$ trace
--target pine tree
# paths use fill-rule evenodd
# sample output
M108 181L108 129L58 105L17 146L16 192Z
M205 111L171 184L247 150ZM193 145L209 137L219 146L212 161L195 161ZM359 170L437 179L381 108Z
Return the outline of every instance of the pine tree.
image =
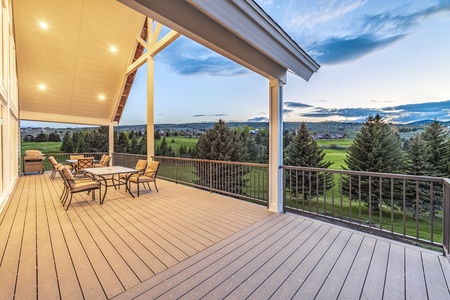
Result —
M398 135L393 132L388 124L385 123L381 116L377 115L368 117L361 128L360 132L358 132L352 145L348 148L346 157L344 161L347 165L346 169L357 171L377 172L388 173L400 173L404 171L405 167L405 161L401 146L401 141ZM390 181L386 179L380 182L378 177L369 178L366 176L348 176L344 177L342 186L343 192L353 200L359 197L358 192L360 186L361 201L368 203L372 209L380 209L382 204L380 201L390 204ZM396 185L394 188L396 192L400 188ZM369 185L371 192L369 201Z
M117 143L115 146L115 152L118 153L127 153L128 147L128 139L125 133L124 132L120 132L117 142Z
M140 151L138 141L136 135L133 135L132 140L131 138L130 149L130 153L135 154L139 154Z
M431 152L426 142L417 133L410 141L407 154L408 159L407 164L407 170L409 175L424 176L431 176L434 172L433 168L429 161ZM431 207L430 202L430 183L422 181L417 182L415 181L408 181L406 193L406 208L413 212L414 219L417 219L416 211L419 213L429 212ZM435 203L433 203L433 210L441 209L441 207L436 207ZM418 191L418 202L417 200L417 190Z
M446 143L448 136L443 125L435 119L434 122L427 126L424 130L422 134L423 139L427 144L430 150L429 162L436 171L431 176L444 176L446 169L447 165L446 160Z
M60 150L65 153L72 153L73 151L73 145L69 131L66 131L63 137L62 144L61 142Z
M35 141L36 142L47 142L48 140L48 135L46 134L42 131L36 136Z
M241 135L237 132L230 129L223 120L219 120L215 125L213 129L208 130L205 135L200 136L195 149L196 154L196 158L202 159L238 162L244 160L247 154L245 145ZM248 179L245 179L245 175L249 172L248 168L244 166L240 167L231 168L227 165L217 164L214 168L210 168L204 164L197 164L195 173L198 177L197 184L204 186L211 187L217 190L222 190L233 193L243 194L243 189L247 186Z
M319 148L316 142L312 137L305 123L302 123L299 131L297 135L293 137L292 142L286 147L284 164L290 166L310 167L319 168L328 168L332 163L332 162L324 160L325 154L322 149ZM324 183L327 190L331 186L331 176L325 176L327 182L324 182L324 175L317 172L292 172L287 177L287 187L296 187L290 192L295 195L297 191L302 191L305 199L325 192L324 187Z
M146 155L147 153L147 131L145 131L145 132L142 136L142 138L139 143L140 150L140 154L142 154Z

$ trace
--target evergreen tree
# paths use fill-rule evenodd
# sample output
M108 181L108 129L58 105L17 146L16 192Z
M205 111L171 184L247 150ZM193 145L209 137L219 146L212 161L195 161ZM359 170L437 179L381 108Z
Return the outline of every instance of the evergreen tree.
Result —
M155 130L154 135L154 139L156 140L160 140L161 139L161 135L159 130Z
M158 156L166 156L173 157L175 156L174 149L173 151L172 147L168 146L165 135L162 139L161 144L155 148L155 155Z
M241 135L237 132L230 129L223 120L219 120L215 125L213 129L208 130L205 135L202 135L199 139L196 146L196 158L211 160L232 161L234 162L243 161L247 155L245 146ZM218 164L213 169L203 164L197 164L195 172L198 178L197 184L204 186L211 187L217 190L223 190L234 193L242 194L244 188L249 180L244 177L249 171L247 167L241 167L231 168L227 165Z
M368 117L357 134L351 146L348 148L346 157L344 161L347 165L346 169L357 171L377 172L388 173L400 173L404 171L405 167L405 161L401 146L401 142L397 134L392 131L389 125L385 123L381 116L377 115ZM390 204L390 187L390 181L387 179L380 183L378 178L369 178L365 176L357 177L359 176L346 176L343 180L342 190L353 200L358 199L359 181L360 180L361 201L368 203L373 209L377 209L381 208L380 197L384 203ZM369 185L371 188L370 200L369 197ZM396 185L395 190L401 188Z
M63 137L62 144L61 142L60 150L65 153L72 153L73 151L73 145L69 131L66 131Z
M128 139L125 133L124 132L120 132L119 137L118 135L117 143L115 146L115 152L118 153L127 153L128 147Z
M48 135L46 134L42 131L36 136L35 141L36 142L47 142L48 140Z
M422 138L427 144L430 150L429 162L435 171L431 176L444 176L446 171L447 166L446 155L446 143L448 136L443 125L435 119L434 122L427 126L424 130L422 134Z
M48 137L48 141L51 142L61 142L61 140L59 134L55 131L51 133L50 133Z
M146 130L144 134L143 134L141 139L139 143L140 153L141 154L142 154L146 155L147 153L147 132Z
M409 175L424 176L431 176L434 172L432 165L429 163L430 159L430 150L426 142L417 133L410 141L407 154L408 159L407 164L407 170ZM430 212L430 185L428 182L418 181L420 182L412 181L408 181L406 193L406 208L413 212L414 219L417 219L416 212L417 210L419 213ZM434 210L441 209L438 203L438 207L433 203ZM416 206L417 202L417 195L418 197L418 206ZM418 195L417 193L417 187L418 189Z
M86 152L87 148L86 150L87 145L84 139L84 136L82 135L78 137L78 139L76 147L77 152L80 153Z
M140 151L138 141L136 135L133 135L133 136L131 140L130 146L130 150L129 152L133 154L139 154Z
M327 168L333 163L329 161L324 161L325 154L322 149L320 149L307 128L306 123L302 123L298 133L286 149L284 163L289 166L311 167L318 168ZM314 172L294 172L287 177L287 187L296 186L295 190L300 190L305 192L303 196L306 200L310 196L315 196L324 192L324 175L326 178L326 188L329 188L331 184L331 176L326 176L326 174ZM291 191L294 195L296 191Z
M134 139L132 138L135 137L135 133L134 130L131 130L128 135L128 139L130 140Z

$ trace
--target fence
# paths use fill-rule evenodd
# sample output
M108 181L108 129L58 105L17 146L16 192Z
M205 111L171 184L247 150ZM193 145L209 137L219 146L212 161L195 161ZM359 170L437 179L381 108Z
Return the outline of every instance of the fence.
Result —
M378 173L283 166L284 190L284 207L288 211L310 214L345 223L375 233L381 233L396 238L412 240L418 243L441 247L446 246L448 252L449 240L448 231L442 228L450 228L449 222L446 218L450 208L449 199L450 183L442 178L433 177Z

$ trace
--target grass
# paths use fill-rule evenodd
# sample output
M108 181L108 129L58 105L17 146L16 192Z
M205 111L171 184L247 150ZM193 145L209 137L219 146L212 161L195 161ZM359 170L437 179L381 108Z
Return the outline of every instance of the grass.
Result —
M179 137L170 137L166 138L166 141L169 147L170 146L178 155L180 147L183 145L188 149L191 147L195 147L197 143L198 139L196 138L189 138L183 137L177 136ZM162 139L158 140L155 140L155 147L159 146L161 144L162 140ZM174 142L171 141L173 140Z
M43 154L52 153L61 153L60 149L61 143L62 142L22 142L21 145L21 154L24 155L26 150L40 150Z

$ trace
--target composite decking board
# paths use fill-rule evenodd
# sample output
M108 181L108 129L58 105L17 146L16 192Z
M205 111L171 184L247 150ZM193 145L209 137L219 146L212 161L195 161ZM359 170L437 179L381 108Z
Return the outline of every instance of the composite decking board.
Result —
M149 291L177 277L184 278L183 275L189 276L196 273L190 269L193 265L196 269L197 263L210 264L222 257L223 251L232 251L237 248L241 244L271 227L280 222L286 217L278 214L272 214L260 221L240 231L229 238L222 241L189 258L133 288L124 292L116 297L118 299L131 299L143 295ZM176 283L175 279L173 282Z
M443 275L443 273L436 272L440 267L440 263L438 257L432 255L427 253L422 253L423 266L429 299L439 299L446 300L450 299L450 293L448 289L447 284Z
M338 296L338 299L359 299L363 288L365 279L367 274L375 247L377 239L365 236L353 262L351 268L348 273L344 282L344 284Z
M340 228L341 232L323 255L312 251L285 281L285 285L297 275L296 270L306 274L298 277L303 282L294 282L287 290L297 292L293 298L336 299L340 290L342 299L346 291L354 289L360 293L369 287L371 275L381 273L371 268L378 267L376 246L372 247L371 264L357 276L356 264L360 265L362 253L369 239L376 239L376 244L389 243L388 255L377 254L388 262L384 266L385 278L383 298L423 298L422 290L429 299L449 299L450 264L447 259L434 252L362 233L289 214L272 214L264 207L188 187L178 190L179 185L159 180L160 193L150 192L133 199L124 191L109 190L105 204L101 205L83 192L74 196L73 204L66 213L59 200L62 189L62 179L51 181L46 174L20 177L0 217L0 298L28 298L71 298L102 299L114 297L128 299L141 295L142 299L152 295L153 291L170 292L162 295L204 296L208 299L224 298L241 299L255 291L254 296L269 283L284 261L292 255L299 246L317 235L316 229L322 227ZM159 274L142 272L138 279L143 282L125 291L116 277L104 279L97 266L100 255L93 255L94 249L105 256L113 252L112 259L106 257L106 262L123 261L112 269L115 274L121 274L123 268L136 274L149 268L144 261L158 260L142 242L149 236L153 238L157 246L166 251L166 255L185 254L175 259L176 265L162 267ZM189 235L194 228L201 235L229 236L191 256L180 249L189 246L189 240L196 242L190 235L186 242L172 236L170 242L166 237L169 233L148 220L162 218L165 222L159 221L159 226L171 227L172 222L190 224L191 229L184 229L181 235ZM27 276L33 276L27 266L34 266L34 282L23 289ZM300 223L292 228L282 225L286 218L295 218L290 224ZM340 240L348 231L352 233L344 247ZM255 250L241 251L253 242ZM407 291L403 297L395 292L403 288ZM210 271L210 277L201 274L206 267ZM123 292L119 294L111 288L113 284ZM198 283L187 287L182 284L189 281ZM212 222L207 231L201 228ZM321 243L317 242L313 249L319 249ZM153 227L158 227L160 232L156 234ZM402 251L404 264L402 278ZM229 263L223 263L228 255ZM360 287L360 276L364 283Z
M390 244L389 255L388 263L386 273L386 277L383 295L383 299L390 299L394 300L399 299L405 299L405 258L404 253L405 251L403 247L394 244Z
M315 298L320 299L337 299L340 292L344 283L346 277L352 265L362 243L363 239L363 235L353 233L344 249L342 251L336 261L330 273L328 274L319 291L316 293Z
M133 217L134 222L142 224L150 228L154 228L154 227L162 229L167 232L172 236L193 248L197 251L203 250L206 246L194 238L198 236L197 234L192 236L185 233L190 233L188 230L188 232L181 226L176 227L171 224L167 224L156 218L151 215L144 214L140 211L134 210L132 216L131 212L124 211L125 214L129 214L131 219Z
M56 212L56 206L60 207L60 202L59 197L49 185L49 180L43 180L42 191L44 196L42 197L46 212L52 249L54 256L54 262L57 274L58 287L60 296L61 298L66 299L72 297L75 299L83 298L83 294L77 276L67 245L64 234L60 225L59 219ZM47 280L43 277L39 275L39 285L42 280ZM42 297L45 298L51 299L51 297ZM39 297L41 297L40 292L39 288ZM40 274L39 265L38 270Z
M406 299L427 299L428 297L424 274L423 271L423 266L421 252L412 250L407 248L405 250L406 260L405 259L406 268Z
M389 254L389 243L382 241L378 240L373 253L372 258L366 278L363 290L360 298L367 299L381 299L383 295L387 265Z
M69 216L71 223L87 255L108 298L113 296L125 290L123 282L121 282L113 267L108 259L112 256L116 255L116 253L108 253L108 258L105 257L106 254L101 251L94 238L89 232L74 210L73 207L67 211L67 215ZM78 199L74 200L79 203Z
M192 288L189 291L182 295L176 295L176 298L195 299L203 298L207 294L207 298L219 299L224 297L222 296L208 294L212 290L217 289L221 291L226 291L230 288L222 286L219 288L217 287L228 279L235 277L237 272L243 268L245 268L246 272L250 272L250 263L257 257L259 261L267 261L268 258L274 254L270 252L282 249L283 246L292 239L292 235L296 234L295 228L302 223L302 220L294 219L293 221L287 224L255 246L251 249L241 255L234 258L234 260L228 263L221 268L215 264L210 267L209 270L202 270L202 273L195 274L195 278L201 276L204 280L195 285L187 281L186 285Z
M294 266L293 270L280 286L273 292L271 299L289 299L294 297L299 289L308 278L311 273L319 263L328 250L329 250L341 234L342 230L338 228L331 228L325 235L307 255L296 252L297 256L291 256L288 261L291 261L290 265Z
M102 226L102 228L98 225L106 225L104 224L99 224L85 211L84 207L77 207L74 210L82 224L89 233L98 249L107 261L114 273L120 281L125 289L127 289L141 282L138 277L135 271L130 267L129 260L132 259L125 256L130 253L129 248L125 245L121 244L119 238L112 243L105 233L106 226Z
M450 294L450 264L448 258L447 258L444 256L440 256L438 257L440 262L442 271L444 275L444 279L445 279L447 284L447 288L449 291Z
M295 294L295 298L305 299L311 296L309 295L317 295L325 280L330 273L335 263L341 254L343 250L348 243L352 235L352 233L348 231L341 231L337 237L308 276L303 282ZM304 268L304 265L301 265L300 268Z
M37 279L38 294L38 298L47 299L56 299L60 297L59 287L57 278L55 260L52 244L48 219L46 205L46 201L47 201L43 195L44 178L39 177L40 184L35 187L41 189L37 191L36 200L36 215L37 219L36 226L36 233L37 237L35 246L37 250L37 263L36 267L39 271Z
M274 243L269 247L266 248L257 256L250 257L247 261L239 265L235 266L236 270L231 270L235 272L230 272L230 270L225 269L229 274L220 281L218 279L216 274L214 280L218 281L212 289L206 294L204 298L209 299L223 299L227 296L247 280L252 274L259 274L262 272L262 268L271 262L276 260L277 256L283 257L283 251L289 247L296 239L300 239L302 234L304 235L307 228L311 226L312 222L305 220L298 219L288 225L296 226L289 230L283 230L282 236Z
M262 285L265 280L287 260L289 256L299 248L320 228L321 224L312 222L296 236L294 240L288 244L271 258L270 260L261 262L262 266L257 271L250 274L240 283L238 282L234 283L238 286L228 292L226 296L227 299L246 299L258 288ZM242 270L244 273L246 270Z
M59 185L57 181L48 181L49 190L52 195L55 211L67 248L69 255L70 255L77 279L77 282L70 283L73 285L79 284L84 298L89 299L106 299L107 297L106 292L101 283L97 273L94 268L89 257L88 256L84 246L79 238L78 234L70 220L69 216L63 207L59 199L62 189L62 179L59 177ZM58 274L61 272L57 270Z
M306 256L310 253L332 228L331 226L325 225L321 225L308 239L297 248L294 252L290 253L286 260L269 275L264 281L249 297L257 299L265 298L269 297L274 294L279 287L289 276L295 269L296 266L304 260Z
M29 180L24 181L24 190L21 196L25 197L24 201L20 201L18 198L19 204L16 209L16 213L11 228L0 270L0 286L2 291L2 295L6 298L13 298L16 288L18 271L20 264L20 255L23 236L24 224L26 219L27 203L29 191L27 187L29 184Z
M203 260L195 264L186 272L182 272L145 294L139 297L143 299L148 297L155 298L177 298L181 296L192 287L203 281L213 274L216 269L220 269L233 262L238 257L254 249L273 234L288 224L294 221L295 218L285 218L275 224L258 235L248 240L244 240L242 244L234 245L235 249L227 249L218 251L216 255L217 259L212 261L208 260Z
M116 212L114 220L118 225L116 230L128 233L124 236L130 236L128 239L129 243L138 244L138 249L142 249L143 246L148 253L146 260L152 271L157 273L161 268L165 269L175 261L180 261L186 258L191 254L197 253L197 251L189 245L182 242L174 237L164 229L157 226L148 226L149 221L145 220L141 222L133 222L129 220L134 216L124 210L120 213L120 206L117 206L118 211L113 211L117 208L115 207L105 204L95 210L102 209L108 211L112 211ZM162 256L163 260L162 260L156 256L161 249L167 252L167 254Z

